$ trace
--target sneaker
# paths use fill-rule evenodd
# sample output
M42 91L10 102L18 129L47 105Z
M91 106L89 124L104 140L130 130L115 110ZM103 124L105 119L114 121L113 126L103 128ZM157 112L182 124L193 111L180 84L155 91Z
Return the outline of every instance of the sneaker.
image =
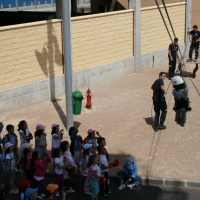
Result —
M125 188L125 184L122 183L119 187L118 189L121 190Z
M67 190L67 193L74 193L76 191L70 188L71 189Z
M60 197L59 192L56 192L56 196L59 197L59 195Z
M160 124L158 128L160 129L158 130L162 130L166 129L166 126L164 124Z
M46 195L42 193L42 194L40 195L43 199Z
M91 195L91 192L87 191L89 192L84 192L84 194L89 195Z
M61 192L63 193L61 194L66 195L66 192L64 191Z
M9 194L18 194L18 191L17 191L13 189L9 191Z
M192 58L190 58L185 61L189 62L192 62Z
M159 131L160 130L159 127L155 127L155 132Z
M131 190L132 190L133 187L130 183L128 186L127 184L127 188Z
M197 59L193 59L194 62L197 62Z
M49 173L49 169L47 167L46 172Z

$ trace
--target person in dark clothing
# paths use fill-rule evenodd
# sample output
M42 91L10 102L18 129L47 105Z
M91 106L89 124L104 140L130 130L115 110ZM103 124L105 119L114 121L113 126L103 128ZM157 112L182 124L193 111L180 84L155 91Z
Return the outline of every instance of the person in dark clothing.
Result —
M188 35L192 35L192 41L190 46L189 55L189 59L187 59L187 62L193 62L191 61L197 62L197 60L199 52L199 47L200 35L200 31L196 30L198 29L197 25L194 25L193 28L193 30L189 32L188 31ZM194 49L195 51L195 58L196 59L192 60L192 54Z
M0 200L6 200L6 196L4 187L4 183L0 181Z
M170 44L169 47L168 51L169 65L169 79L171 79L174 75L174 74L176 67L176 63L178 48L179 48L178 45L178 38L175 38L174 41L174 43Z
M151 87L151 88L153 91L153 95L152 99L153 99L154 110L156 114L155 115L155 131L162 130L166 129L166 126L164 124L166 118L167 110L167 105L166 103L164 94L166 94L166 91L164 87L165 74L164 72L160 72L159 75L159 79L157 79ZM161 115L160 116L160 111L162 111Z

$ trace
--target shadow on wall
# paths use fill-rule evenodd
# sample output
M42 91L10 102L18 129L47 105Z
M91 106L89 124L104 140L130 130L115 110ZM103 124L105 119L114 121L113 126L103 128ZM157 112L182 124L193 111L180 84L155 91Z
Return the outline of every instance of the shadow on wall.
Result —
M44 74L45 74L48 79L49 76L50 86L50 98L65 128L67 127L66 122L66 116L59 104L56 102L60 99L56 99L55 90L55 67L54 65L56 64L60 66L63 66L62 60L58 59L57 58L57 57L61 57L63 56L61 51L60 51L58 42L57 38L55 34L55 30L53 29L53 25L51 21L48 21L47 28L47 36L48 40L46 44L45 42L41 51L35 50L35 54L37 58L39 64Z

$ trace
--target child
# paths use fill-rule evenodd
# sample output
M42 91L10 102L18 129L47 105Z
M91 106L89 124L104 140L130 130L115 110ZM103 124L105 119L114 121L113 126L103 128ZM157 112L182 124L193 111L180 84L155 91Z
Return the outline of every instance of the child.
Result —
M23 120L19 122L18 127L18 131L20 135L20 150L23 151L22 145L24 144L22 143L30 143L30 140L34 139L33 138L33 137L28 128L27 122Z
M73 172L76 172L77 170L77 166L74 161L72 157L71 152L69 150L69 142L67 141L62 141L60 147L63 153L64 160L64 164L66 167L67 173L68 171L69 178L73 178L72 177ZM70 182L67 186L69 190L66 192L70 193L74 193L76 191L74 190L70 187L71 183Z
M38 194L37 191L38 193L38 188L32 189L34 188L28 188L25 192L25 198L29 200L37 200L38 199L37 196L38 198Z
M91 175L90 181L91 193L91 200L98 200L99 188L99 182L100 178L102 178L105 176L100 173L100 169L98 165L96 164L98 164L98 160L96 155L92 155L91 157L90 155L88 167L92 174Z
M97 139L100 138L101 138L101 137L98 131L92 130L94 129L90 129L87 131L88 135L84 140L84 144L86 143L90 143L92 144L92 148L91 151L93 155L95 155L97 151ZM95 135L96 133L98 136L97 138Z
M58 185L56 184L48 184L46 188L46 195L44 199L47 200L56 200L55 195L58 188ZM65 200L65 196L67 195L63 194L62 196L62 200Z
M13 144L13 150L15 158L16 164L18 160L18 141L17 136L14 132L14 126L10 124L6 126L6 129L8 133L3 137L2 142L4 144L8 142L11 142L9 143Z
M61 190L62 192L62 194L66 195L65 191L63 191L62 190L63 190L63 183L64 185L63 176L63 170L66 166L64 165L64 161L62 153L62 150L59 148L55 149L54 150L54 154L55 160L54 158L55 170L54 168L55 176L56 184L59 185L59 190L60 191L58 193L57 191L56 196L59 196L59 193L60 192L61 194Z
M124 181L127 182L127 187L130 189L134 188L132 187L137 187L141 185L142 184L142 180L141 177L137 176L138 170L137 164L134 162L133 161L131 157L127 157L125 163L123 167L123 171L118 171L117 174L118 178L121 182L121 184L118 189L121 190L125 188L125 184Z
M0 200L6 200L5 188L3 187L5 186L3 182L0 181Z
M51 154L51 158L54 158L54 149L56 148L60 148L60 144L63 137L63 133L64 135L63 131L65 130L61 129L63 130L59 130L59 126L58 124L54 124L51 126L52 130L51 134L52 136L52 145Z
M1 133L3 129L3 127L4 127L2 122L0 122L0 171L3 171L3 166L4 154L3 153L1 143L2 145Z
M72 148L74 152L74 161L78 167L79 170L79 165L82 155L82 142L83 144L82 137L79 135L77 135L78 131L78 129L74 127L71 127L69 130L69 134L71 141Z
M102 146L105 147L106 146L106 142L105 138L101 137L100 136L97 140L98 145L97 149L98 153L99 156L100 154L100 150ZM107 151L106 156L108 163L109 161L109 155Z
M38 187L38 195L42 197L46 196L43 194L42 193L44 186L44 174L46 163L46 157L43 161L42 158L41 154L37 151L35 151L32 155L32 167L33 165L35 170L34 174L34 178L35 186Z
M46 133L44 133L45 128L46 127L41 124L39 124L36 126L35 137L35 151L39 151L41 153L42 157L43 160L47 155L47 163L51 162L50 161L50 159L47 153L47 148ZM49 171L47 167L46 165L46 172L50 172Z
M113 167L111 166L113 165L109 165L106 157L107 152L104 146L101 146L100 149L99 165L99 166L102 173L106 179L106 181L100 185L100 195L105 197L109 194L111 193L108 189L108 182L107 184L108 176L108 169Z
M25 200L25 192L27 188L30 188L30 181L28 180L21 180L20 182L19 180L18 187L19 189L18 200Z
M17 165L19 167L21 165L23 170L25 170L25 174L28 181L29 180L32 186L33 183L34 169L34 167L32 165L32 157L33 151L32 151L30 143L24 143L22 147L23 151L23 152L19 161Z
M10 142L6 142L4 146L5 150L5 156L7 168L7 170L9 177L10 190L9 193L12 194L16 194L18 193L18 189L14 186L15 176L15 170L16 164L14 155L13 150L14 146Z
M90 186L90 177L88 176L87 175L88 164L89 156L91 156L91 148L92 144L89 144L87 143L83 145L83 156L80 162L80 166L84 173L83 172L83 176L86 176L86 178L84 186L84 193L90 195L91 195L90 189L89 184Z

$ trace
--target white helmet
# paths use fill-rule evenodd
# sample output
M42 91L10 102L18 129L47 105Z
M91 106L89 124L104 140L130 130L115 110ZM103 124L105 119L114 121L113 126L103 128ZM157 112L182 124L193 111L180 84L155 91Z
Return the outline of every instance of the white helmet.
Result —
M174 76L171 80L173 85L179 85L183 83L183 79L179 76Z

